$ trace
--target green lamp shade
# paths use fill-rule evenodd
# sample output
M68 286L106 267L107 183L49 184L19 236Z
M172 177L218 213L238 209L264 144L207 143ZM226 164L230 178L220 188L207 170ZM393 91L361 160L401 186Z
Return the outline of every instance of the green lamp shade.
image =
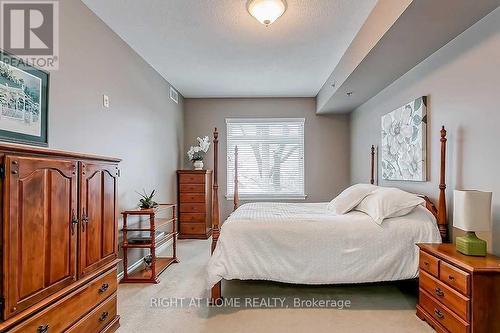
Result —
M479 231L491 231L491 208L492 192L470 191L454 190L454 215L453 226L466 232L465 236L456 238L456 250L466 255L477 256L485 256L487 246L486 241L479 239L474 232Z

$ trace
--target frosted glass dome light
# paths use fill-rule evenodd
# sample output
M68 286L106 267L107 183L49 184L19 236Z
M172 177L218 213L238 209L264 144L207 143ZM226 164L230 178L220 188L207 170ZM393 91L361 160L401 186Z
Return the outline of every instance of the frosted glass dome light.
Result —
M268 26L281 17L287 8L286 0L250 0L247 5L248 12L255 18L260 22L266 26Z

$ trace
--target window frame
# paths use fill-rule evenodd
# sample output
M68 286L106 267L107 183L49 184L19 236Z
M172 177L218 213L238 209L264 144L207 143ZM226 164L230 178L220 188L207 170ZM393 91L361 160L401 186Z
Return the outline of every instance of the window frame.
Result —
M238 193L239 199L243 201L254 201L277 200L304 200L308 197L305 191L306 186L305 177L305 154L306 156L305 147L305 118L286 118L288 117L279 118L273 117L275 118L226 118L226 191L225 198L228 200L233 200L234 196L234 192L229 194L228 192L230 183L231 181L231 187L234 188L234 179L230 173L230 158L234 158L234 150L230 152L230 141L228 127L229 124L246 123L256 123L260 122L265 123L269 123L273 122L280 123L290 122L295 123L301 123L302 127L302 138L301 142L302 148L302 161L301 165L302 183L302 194L292 194L288 195L280 194L274 195L270 193L265 193L261 195L247 194Z

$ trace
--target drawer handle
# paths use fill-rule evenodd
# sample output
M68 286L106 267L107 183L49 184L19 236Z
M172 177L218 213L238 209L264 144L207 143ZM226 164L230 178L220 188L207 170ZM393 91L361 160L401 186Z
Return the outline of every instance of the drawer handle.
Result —
M77 217L75 212L73 208L72 213L71 230L71 235L74 235L75 233L75 229L77 226L79 222L78 217Z
M440 319L443 319L444 317L444 316L440 310L439 309L435 309L434 312L435 316Z
M43 325L40 325L37 329L37 333L44 333L48 332L49 328L49 325L47 324Z
M444 296L444 292L438 287L436 287L435 290L435 294L438 296L442 297Z
M426 266L429 266L429 263L428 262L424 262L425 267Z
M449 280L453 280L456 278L452 275L449 275L448 278Z
M109 284L107 283L105 283L99 288L98 293L100 294L104 293L109 288Z
M106 310L105 312L103 312L99 318L99 321L102 322L106 320L109 314Z
M89 216L86 213L86 211L84 207L83 210L83 214L81 219L82 223L82 231L85 231L85 228L88 227L89 220Z

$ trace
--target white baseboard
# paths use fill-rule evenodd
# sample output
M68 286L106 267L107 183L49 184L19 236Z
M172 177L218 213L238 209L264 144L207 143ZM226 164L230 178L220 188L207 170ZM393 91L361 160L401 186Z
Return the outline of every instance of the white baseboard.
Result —
M164 249L169 246L173 244L173 238L170 239L160 246L156 248L155 254L157 255ZM128 266L127 271L129 272L135 269L141 265L142 265L143 261L143 258L140 259ZM121 271L117 276L118 281L119 281L123 278L124 274L123 270L122 273Z

